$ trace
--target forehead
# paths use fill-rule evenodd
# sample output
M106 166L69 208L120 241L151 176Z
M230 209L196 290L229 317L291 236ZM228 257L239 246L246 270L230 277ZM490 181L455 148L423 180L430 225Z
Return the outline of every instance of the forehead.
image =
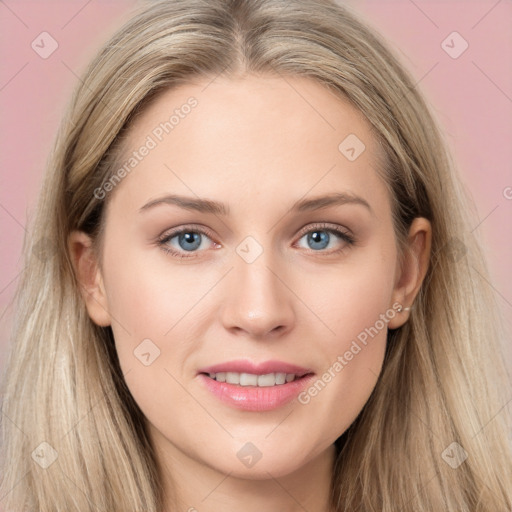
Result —
M125 189L130 196L152 197L165 192L175 191L207 197L214 196L226 202L246 201L251 196L268 201L290 198L299 199L310 191L316 193L329 192L335 189L360 193L371 191L383 193L383 185L377 171L382 159L382 153L364 116L346 100L316 81L305 77L275 77L252 75L234 79L221 77L199 80L161 93L136 119L130 130L117 165L127 164L144 145L151 148L137 162L115 192Z

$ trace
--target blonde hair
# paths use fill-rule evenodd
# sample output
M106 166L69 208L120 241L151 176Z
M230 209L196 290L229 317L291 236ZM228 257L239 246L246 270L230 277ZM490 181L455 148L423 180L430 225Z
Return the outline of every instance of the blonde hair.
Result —
M83 76L62 125L50 161L32 227L24 243L25 269L18 291L12 345L2 393L3 478L0 495L9 511L161 511L162 493L159 468L144 426L142 413L129 393L118 364L111 329L96 326L87 316L66 243L71 230L80 229L98 238L106 202L93 193L113 174L123 138L137 115L162 91L203 77L238 76L250 73L309 77L350 102L366 117L387 158L381 170L390 190L397 241L402 251L412 218L427 217L433 226L432 260L408 323L389 333L384 365L373 393L354 423L337 441L338 454L333 476L332 498L333 510L394 512L398 510L492 512L512 509L512 450L507 439L503 389L510 390L510 377L502 362L500 340L505 333L478 239L471 230L471 202L466 196L437 125L415 84L375 33L344 8L329 0L175 0L153 2L142 10L105 45ZM463 448L468 458L456 468L449 461ZM44 469L34 462L38 447L46 461L57 460Z

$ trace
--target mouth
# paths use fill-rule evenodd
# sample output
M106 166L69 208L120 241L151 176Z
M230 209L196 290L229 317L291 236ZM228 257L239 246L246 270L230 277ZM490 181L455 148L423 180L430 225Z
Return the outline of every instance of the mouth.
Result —
M311 370L279 361L269 361L258 364L247 361L232 361L201 369L197 376L212 396L231 407L247 411L260 412L272 410L280 407L293 401L312 379L315 374Z

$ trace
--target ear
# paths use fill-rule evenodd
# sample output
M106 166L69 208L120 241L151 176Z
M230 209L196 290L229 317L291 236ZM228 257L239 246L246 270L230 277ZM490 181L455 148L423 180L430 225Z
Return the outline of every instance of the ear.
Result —
M401 304L403 308L411 308L420 289L429 266L431 246L432 230L430 222L426 218L418 217L413 220L409 232L403 263L400 268L400 262L397 263L395 287L393 291L393 299L391 305L397 303ZM388 325L390 329L395 329L403 325L409 318L410 310L403 310L396 314L394 318L389 321Z
M73 264L76 276L80 286L80 290L85 302L88 313L92 321L100 326L107 326L111 324L111 319L108 308L108 304L103 281L96 253L94 250L92 240L88 235L80 231L73 231L70 235L68 241L68 247Z

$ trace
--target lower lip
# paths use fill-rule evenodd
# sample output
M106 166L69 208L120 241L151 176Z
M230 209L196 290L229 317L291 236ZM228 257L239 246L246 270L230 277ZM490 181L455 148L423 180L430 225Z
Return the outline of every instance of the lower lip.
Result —
M308 384L313 377L312 373L291 382L279 385L265 387L247 386L243 386L217 381L204 374L197 375L204 383L208 390L224 403L235 408L248 411L254 411L259 412L272 410L280 407L292 401Z

